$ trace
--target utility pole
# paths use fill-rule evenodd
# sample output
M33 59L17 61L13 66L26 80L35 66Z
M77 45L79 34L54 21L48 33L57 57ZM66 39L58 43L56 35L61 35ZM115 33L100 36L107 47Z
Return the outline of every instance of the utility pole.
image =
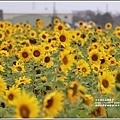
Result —
M56 17L56 4L57 3L53 2L53 9L52 22L52 30L54 27L54 20Z

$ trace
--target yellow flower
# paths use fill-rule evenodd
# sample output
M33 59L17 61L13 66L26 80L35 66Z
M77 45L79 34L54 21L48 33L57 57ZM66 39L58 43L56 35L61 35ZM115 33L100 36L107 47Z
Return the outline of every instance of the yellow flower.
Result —
M39 46L33 46L32 49L32 53L31 51L32 57L33 59L37 61L41 61L39 60L42 59L44 55L44 52L41 46L42 45L37 45Z
M31 57L31 52L29 47L25 47L21 48L21 49L18 54L18 57L23 61L29 61L29 60Z
M89 54L89 57L88 57L91 64L100 64L101 54L98 50L94 49L96 50L92 50Z
M43 58L43 63L42 61L43 65L44 65L48 68L49 68L54 65L53 64L52 58L53 59L51 55L50 54L46 54Z
M1 64L0 66L0 72L5 72L4 69L4 68Z
M39 35L39 38L42 40L47 41L49 37L49 35L46 31L42 31Z
M61 58L60 56L60 62L61 62L60 66L63 71L66 71L71 70L72 64L73 66L74 59L72 54L69 54L69 51L65 50L66 51L62 51L60 54Z
M36 34L37 34L35 30L30 30L29 36L31 37L29 38L36 38Z
M97 74L99 73L100 69L100 65L95 64L94 63L91 67L94 73Z
M80 68L80 73L84 76L86 76L91 73L89 72L91 71L88 63L84 64L82 64Z
M107 29L111 29L112 28L112 24L108 22L108 23L105 24L105 28Z
M104 72L103 71L102 75L99 75L99 81L98 86L101 90L101 93L104 93L102 94L107 93L112 93L112 88L115 87L115 78L112 74L111 72L106 72L108 71Z
M14 85L10 88L8 88L10 89L5 91L6 95L3 97L5 101L8 105L14 105L16 101L20 95L20 89L16 86Z
M0 77L0 97L2 97L4 93L7 88L7 84L2 77L1 75Z
M5 36L4 32L0 31L0 41L2 41L5 37Z
M92 106L94 99L91 95L86 94L84 97L84 103L89 106Z
M79 85L78 80L76 80L72 82L69 87L68 90L67 96L70 103L76 103L79 99L78 94L78 90L80 86Z
M15 113L14 117L17 118L37 118L39 115L40 110L40 106L38 101L36 97L35 96L30 94L31 93L27 93L24 91L22 91L21 95L16 99L15 103L16 101L15 108Z
M30 84L31 83L31 79L27 77L24 76L24 77L21 78L21 77L17 80L14 82L18 85L22 84L22 85L26 84Z
M63 108L62 108L64 96L62 92L60 92L54 91L54 92L47 94L44 99L43 104L43 111L46 112L47 115L51 115L55 117L59 114L57 113L63 110Z
M92 111L91 117L94 118L100 117L105 115L106 113L106 111L104 107L100 106L96 108L94 109L96 110Z

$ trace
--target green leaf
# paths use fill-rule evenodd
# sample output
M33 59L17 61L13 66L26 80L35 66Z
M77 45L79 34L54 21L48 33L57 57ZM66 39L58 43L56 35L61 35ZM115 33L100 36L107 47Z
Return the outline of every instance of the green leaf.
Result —
M64 86L64 85L61 81L57 80L59 81L56 81L55 85L60 88L63 88Z
M81 119L82 118L89 118L90 117L85 110L79 110L79 113L78 113Z

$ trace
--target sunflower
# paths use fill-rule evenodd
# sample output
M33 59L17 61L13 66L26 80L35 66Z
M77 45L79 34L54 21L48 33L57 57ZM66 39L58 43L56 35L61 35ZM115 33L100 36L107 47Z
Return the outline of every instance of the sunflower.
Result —
M78 21L78 24L80 27L83 26L84 22L82 21Z
M116 31L115 32L116 37L120 39L120 30Z
M20 72L21 74L25 72L25 69L23 64L15 64L17 65L13 65L12 68L12 72Z
M29 61L29 60L31 57L31 52L29 47L25 47L21 48L21 49L18 54L18 57L23 61Z
M75 64L77 64L76 72L75 72L77 75L80 71L81 66L84 64L86 64L86 61L82 59L78 60L79 61Z
M112 28L112 24L108 22L108 23L105 24L105 28L107 29L111 29Z
M5 91L6 89L7 91L7 84L2 77L1 75L0 78L0 97L2 97Z
M91 116L91 118L95 118L104 116L106 113L106 111L104 107L100 106L97 107L97 109L96 107L94 111L92 111Z
M30 30L29 36L31 37L29 38L36 38L37 33L36 32L35 30Z
M86 94L85 96L84 94L84 100L83 101L86 105L91 106L92 106L94 99L91 95Z
M8 21L5 21L5 24L7 28L11 28L12 26L12 22Z
M120 83L120 72L117 72L116 76L115 77L116 83Z
M62 31L61 31L57 38L58 40L58 44L63 46L66 47L64 46L69 46L70 42L70 37L69 33L65 30L64 30Z
M47 42L44 42L41 44L43 49L45 52L46 54L47 52L50 53L52 52L56 49L54 48L53 48L51 43Z
M90 45L87 47L87 51L88 55L93 49L94 51L94 46Z
M110 56L114 55L117 51L114 47L110 47L107 51L107 55Z
M46 112L47 115L51 115L55 117L59 114L57 113L63 110L62 106L63 104L64 96L62 92L54 91L54 92L47 94L44 99L43 104L43 111Z
M33 59L39 61L40 61L41 58L43 58L45 50L44 52L41 45L37 45L39 46L33 46L32 49L32 53L31 51L32 57Z
M64 52L63 50L60 54L60 62L61 62L60 66L64 72L64 69L66 71L67 70L71 70L72 64L73 66L74 59L73 55L68 53L70 52L66 50Z
M0 67L0 72L5 72L4 68L1 64Z
M101 93L104 93L102 94L107 93L112 93L112 89L115 85L115 77L109 72L103 72L102 75L99 75L99 81L98 86L101 90Z
M97 29L101 30L103 28L99 25L97 25Z
M5 37L5 35L3 31L0 31L0 41L2 41Z
M94 63L92 64L96 63L94 64L100 64L101 54L98 50L94 49L96 50L92 50L89 54L89 60L91 64Z
M5 22L1 21L0 22L0 30L5 30L6 24L5 26Z
M15 82L16 85L21 85L22 83L22 85L26 84L30 84L31 83L31 79L27 77L23 76L21 79L21 77L17 80Z
M20 23L15 23L13 27L16 29L20 28L21 24L20 26Z
M80 86L79 85L78 80L76 80L72 82L69 86L67 96L70 103L76 103L79 99L78 93L79 91Z
M83 26L81 26L85 29L83 30L88 30L88 25L87 24L83 24Z
M5 33L7 37L10 37L12 35L12 31L11 28L6 28Z
M100 46L99 43L93 43L91 44L94 48L95 49L99 50Z
M115 58L116 57L111 57L109 60L109 65L112 66L116 66L117 62Z
M8 54L10 53L5 50L0 50L0 55L4 57L9 57L10 55Z
M100 60L100 66L103 67L107 67L109 63L108 57L105 52L104 54L103 52L102 57Z
M56 18L55 18L53 22L55 24L56 24L60 23L60 19Z
M80 68L80 73L83 75L81 76L86 76L91 73L89 72L91 71L88 63L84 64L82 64Z
M100 65L96 64L92 64L91 69L92 67L93 72L96 74L98 74L100 70Z
M39 38L42 40L47 41L49 37L49 35L46 31L42 31L39 35Z
M49 67L53 66L52 56L50 54L46 54L43 58L43 63L47 68L51 68Z
M58 31L59 32L65 29L65 25L63 23L59 23L54 26L54 31Z
M10 89L9 87L9 90L6 90L5 93L6 95L3 97L5 101L8 105L14 105L16 100L17 100L20 95L20 88L16 87L18 86L13 85Z
M18 97L18 99L16 99L15 109L15 113L14 117L17 118L37 118L39 115L40 110L40 106L38 101L36 97L35 96L30 94L31 93L27 93L24 91L22 91L21 96Z

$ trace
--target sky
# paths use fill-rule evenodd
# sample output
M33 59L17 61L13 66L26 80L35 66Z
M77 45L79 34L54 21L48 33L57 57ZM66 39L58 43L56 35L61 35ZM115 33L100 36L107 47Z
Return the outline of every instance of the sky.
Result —
M53 6L55 5L56 12L59 13L72 13L72 11L78 11L91 10L95 12L98 10L102 13L105 13L107 11L113 14L118 14L120 13L119 9L120 5L120 2L118 1L97 1L99 2L95 1L64 1L65 2L61 1L45 1L47 2L43 1L13 1L13 2L11 1L7 2L9 1L4 2L6 1L0 1L0 9L3 10L3 13L53 13Z

